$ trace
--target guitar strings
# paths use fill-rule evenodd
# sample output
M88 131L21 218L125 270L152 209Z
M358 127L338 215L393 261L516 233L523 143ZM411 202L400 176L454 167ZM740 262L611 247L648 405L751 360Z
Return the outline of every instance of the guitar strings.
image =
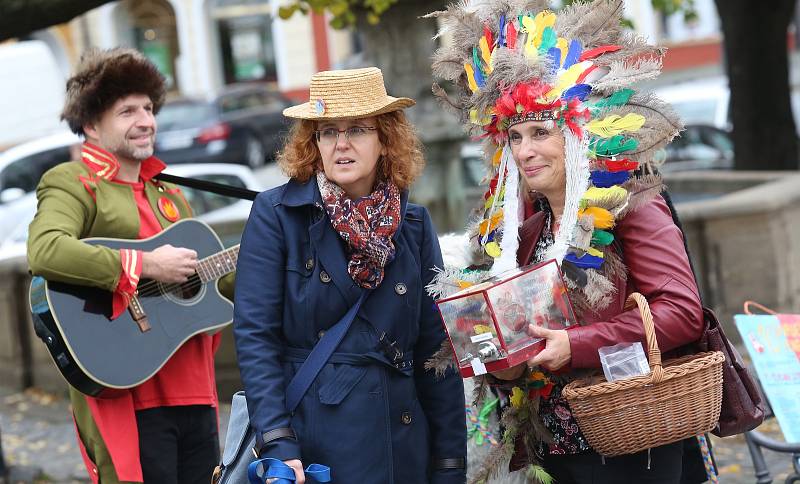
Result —
M189 277L189 281L182 283L161 283L157 281L149 281L143 285L138 291L137 296L146 297L162 295L166 292L172 292L175 290L192 290L212 280L204 282L199 277L193 278L196 274L196 273ZM211 279L215 281L219 279Z
M189 276L188 281L181 283L160 283L159 281L151 280L138 287L138 295L145 296L153 296L161 293L159 286L170 286L170 291L176 287L191 282L193 277L197 276L198 281L200 278L199 274L196 272ZM228 274L229 273L234 272L234 270L230 270L218 278ZM199 284L205 284L201 279ZM194 287L189 287L187 288L191 289Z

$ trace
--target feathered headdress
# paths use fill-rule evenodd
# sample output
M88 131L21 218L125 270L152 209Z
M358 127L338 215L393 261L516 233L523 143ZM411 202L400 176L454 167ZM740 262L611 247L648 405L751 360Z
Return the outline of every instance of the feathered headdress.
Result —
M578 310L599 309L611 301L609 275L624 273L621 264L607 248L613 241L614 222L661 191L661 179L653 172L657 153L682 129L681 123L669 106L650 95L637 93L630 85L659 75L663 50L647 44L642 38L621 30L622 0L596 0L591 3L577 3L556 13L547 9L547 1L487 0L453 4L446 10L428 15L442 19L442 30L452 41L433 55L433 76L452 82L457 91L451 95L434 83L433 91L446 107L457 114L470 135L484 139L489 168L488 185L480 215L470 228L474 249L475 267L483 267L493 276L517 266L518 228L521 221L519 175L508 144L507 128L528 120L551 121L561 128L565 136L566 200L558 234L550 245L541 249L537 259L557 259L563 266ZM445 286L464 287L441 279L434 292L447 293ZM442 272L442 278L453 277L453 270Z

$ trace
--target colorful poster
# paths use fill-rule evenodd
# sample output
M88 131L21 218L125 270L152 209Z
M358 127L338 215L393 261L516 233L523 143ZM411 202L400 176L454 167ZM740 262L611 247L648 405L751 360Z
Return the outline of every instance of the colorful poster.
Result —
M737 328L751 357L755 370L787 442L792 443L800 443L800 385L800 315L736 315L735 320Z

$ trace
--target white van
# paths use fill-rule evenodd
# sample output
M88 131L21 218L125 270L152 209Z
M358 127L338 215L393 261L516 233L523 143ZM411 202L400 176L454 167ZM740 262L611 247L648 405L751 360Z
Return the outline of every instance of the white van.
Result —
M64 128L59 118L64 103L65 85L65 76L59 68L51 51L44 42L37 40L0 44L0 108L0 150L23 141L34 139Z

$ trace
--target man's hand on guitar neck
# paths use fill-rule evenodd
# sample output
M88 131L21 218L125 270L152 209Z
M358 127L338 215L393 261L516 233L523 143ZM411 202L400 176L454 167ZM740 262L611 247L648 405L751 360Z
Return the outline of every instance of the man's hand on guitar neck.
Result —
M197 266L197 254L195 250L167 245L163 245L150 252L144 252L142 258L142 270L141 277L155 280L160 282L169 283L179 283L186 282L191 275L195 273Z

